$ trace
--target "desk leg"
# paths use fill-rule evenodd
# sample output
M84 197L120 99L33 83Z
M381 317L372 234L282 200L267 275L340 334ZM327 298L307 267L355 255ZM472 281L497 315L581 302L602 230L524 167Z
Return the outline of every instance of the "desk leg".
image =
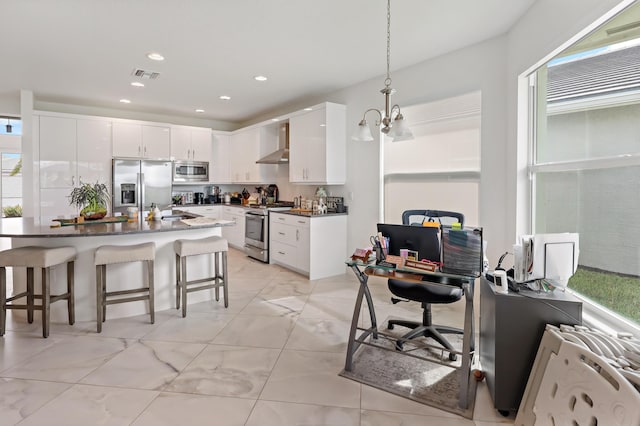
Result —
M459 406L466 409L468 406L468 395L470 386L471 374L470 368L471 366L471 354L475 346L474 341L473 294L473 282L468 282L462 285L465 295L465 312L462 362L459 381L460 387L459 402Z
M347 353L345 365L345 371L351 371L352 367L353 355L360 345L356 338L356 333L360 315L363 298L366 298L371 321L371 328L360 336L360 340L366 338L369 334L373 334L374 339L377 339L377 323L371 295L367 285L368 277L355 265L351 266L360 283L359 290L356 298L350 331L347 349Z

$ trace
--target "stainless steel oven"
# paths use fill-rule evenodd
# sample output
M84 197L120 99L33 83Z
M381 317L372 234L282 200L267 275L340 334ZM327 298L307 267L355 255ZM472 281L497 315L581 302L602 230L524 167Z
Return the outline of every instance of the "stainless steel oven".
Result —
M255 208L245 213L245 252L248 256L266 263L270 262L268 249L269 241L269 224L268 209Z

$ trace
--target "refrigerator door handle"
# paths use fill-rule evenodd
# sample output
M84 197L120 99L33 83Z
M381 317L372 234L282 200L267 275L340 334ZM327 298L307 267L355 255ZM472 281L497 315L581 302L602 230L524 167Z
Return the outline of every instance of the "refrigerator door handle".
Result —
M145 189L144 184L145 186L144 179L144 173L138 173L138 177L140 192L140 204L139 209L141 217L142 215L144 210L145 202Z

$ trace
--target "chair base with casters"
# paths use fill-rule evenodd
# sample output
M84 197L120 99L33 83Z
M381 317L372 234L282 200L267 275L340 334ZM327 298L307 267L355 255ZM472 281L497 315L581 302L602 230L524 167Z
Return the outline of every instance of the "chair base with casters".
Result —
M388 287L393 294L404 299L412 300L429 299L430 303L422 302L423 314L422 323L413 321L401 320L389 320L387 328L392 330L396 325L413 329L404 335L400 339L396 341L396 349L402 350L406 340L410 340L419 337L431 337L449 351L449 359L455 361L457 358L453 347L443 334L464 334L463 330L458 328L432 324L431 303L452 303L462 298L463 292L460 287L434 284L431 285L390 279L388 282ZM398 303L399 299L391 299L394 303Z
M33 310L40 310L42 314L42 334L45 339L49 336L50 322L50 304L60 300L66 300L67 304L69 325L73 325L75 321L74 308L74 268L76 256L76 250L72 247L60 247L52 248L30 246L10 249L0 252L0 336L4 335L6 322L6 310L11 309L27 310L27 319L29 323L33 323ZM26 291L7 298L6 293L6 267L27 267L27 287ZM65 263L67 267L67 288L64 294L50 295L51 268ZM34 268L41 268L42 274L42 294L35 294L34 285ZM15 300L26 297L26 305L16 304ZM34 299L41 299L41 305L35 305Z
M154 298L154 275L155 243L151 242L134 245L118 246L102 246L96 249L94 256L94 262L96 269L97 326L97 332L101 334L102 324L106 319L106 306L110 304L116 304L142 300L149 300L150 321L151 325L155 321ZM107 265L127 262L143 262L146 266L146 274L143 270L144 282L142 287L125 290L107 292L106 288L107 278Z
M191 292L215 288L215 300L219 301L219 288L223 287L224 307L228 308L228 284L227 261L228 243L226 239L218 236L211 237L194 240L182 239L175 241L174 246L176 265L176 309L182 308L182 317L186 317L187 305L187 294ZM214 259L214 267L213 276L192 280L187 280L187 257L197 255L213 255ZM220 257L222 260L222 265L220 265Z

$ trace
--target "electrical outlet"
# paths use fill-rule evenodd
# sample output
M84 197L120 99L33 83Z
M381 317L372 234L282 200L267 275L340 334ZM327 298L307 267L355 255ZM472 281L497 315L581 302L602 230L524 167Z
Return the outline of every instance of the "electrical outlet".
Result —
M354 195L352 191L351 190L348 194L350 202L351 201L355 200L354 199Z

